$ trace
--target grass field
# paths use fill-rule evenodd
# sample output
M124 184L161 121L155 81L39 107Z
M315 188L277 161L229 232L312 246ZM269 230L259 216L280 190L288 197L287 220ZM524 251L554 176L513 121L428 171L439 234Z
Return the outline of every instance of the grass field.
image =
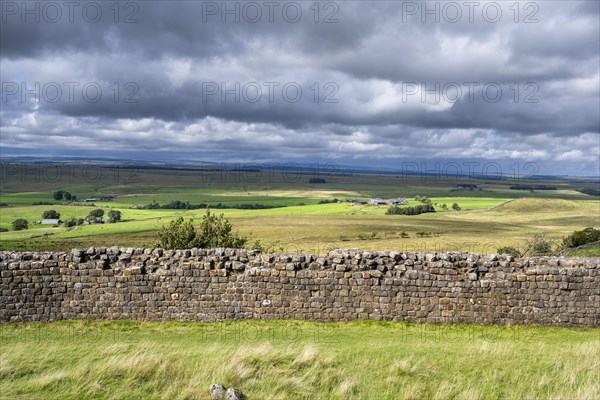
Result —
M151 247L158 244L157 229L177 216L200 218L205 210L136 209L153 202L165 204L175 200L233 207L250 204L283 207L255 210L229 208L221 210L233 223L241 235L248 237L250 248L257 240L269 251L307 251L321 254L332 248L357 247L372 250L398 249L405 250L448 250L492 253L502 246L519 247L529 235L542 232L557 242L572 231L590 226L600 227L600 199L578 193L576 189L590 184L575 180L545 182L558 189L534 192L508 189L515 182L498 180L474 181L482 189L473 191L456 189L456 182L387 175L371 175L327 176L326 184L307 184L308 176L290 176L286 179L271 179L280 172L271 172L253 181L245 180L235 173L162 170L118 171L102 168L99 173L104 179L82 179L84 172L69 169L68 179L49 181L38 179L42 175L8 176L1 182L0 202L10 206L0 207L0 227L11 230L11 221L21 217L30 221L39 221L44 210L53 209L59 212L63 220L73 217L84 218L92 209L103 208L107 213L111 208L122 211L123 221L116 224L91 225L69 228L30 224L30 230L0 232L0 249L43 250L68 250L74 247L109 246L113 245ZM345 202L318 204L323 201L355 199L367 200L372 197L407 197L410 207L421 203L413 199L416 194L429 196L437 212L415 216L385 216L386 206L356 205ZM72 204L52 199L52 190L67 190L81 198L108 195L118 196L112 201ZM585 256L600 256L600 248L585 249ZM440 205L445 204L450 208L453 203L459 204L461 211L445 210ZM49 205L31 205L40 201L53 203Z
M253 321L214 323L175 323L66 321L68 322L14 324L2 325L0 373L1 399L58 399L92 398L99 399L207 399L210 384L216 382L239 388L251 399L466 399L596 399L600 397L600 329L511 326L418 325L399 323L365 322L324 324L295 321Z

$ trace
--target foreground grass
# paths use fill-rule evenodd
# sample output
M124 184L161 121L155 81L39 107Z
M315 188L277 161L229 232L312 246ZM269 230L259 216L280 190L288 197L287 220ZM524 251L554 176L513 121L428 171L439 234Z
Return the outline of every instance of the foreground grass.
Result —
M6 324L1 326L0 363L0 398L75 399L88 398L111 399L208 399L208 386L215 381L242 389L250 399L412 399L421 398L444 399L600 399L600 328L515 327L450 325L417 325L400 323L366 322L323 324L294 321L251 321L216 323L175 323L66 321L53 323Z

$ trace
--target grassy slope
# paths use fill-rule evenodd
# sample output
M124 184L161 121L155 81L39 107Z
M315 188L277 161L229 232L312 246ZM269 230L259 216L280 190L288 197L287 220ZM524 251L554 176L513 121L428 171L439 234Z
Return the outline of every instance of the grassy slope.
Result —
M250 321L213 324L185 323L90 322L71 321L46 324L35 323L2 325L0 380L3 398L33 398L54 399L77 398L118 399L207 399L209 385L215 381L242 389L250 399L403 399L407 398L454 399L595 399L600 397L600 385L597 372L600 368L600 331L596 329L412 325L400 323L358 322L346 324L322 324L293 321Z
M374 250L380 249L425 250L460 250L490 253L502 246L519 245L529 234L543 231L556 240L576 229L600 225L599 200L571 201L547 199L519 199L507 202L499 199L492 203L487 197L480 205L472 198L445 198L471 208L459 212L444 211L416 216L384 216L386 207L358 206L342 203L299 206L262 210L219 210L231 219L242 235L249 237L251 242L259 240L273 251L308 251L323 254L328 248L357 247ZM103 245L152 246L157 243L156 229L178 215L200 218L204 211L152 210L122 209L124 222L71 228L34 225L27 231L0 233L0 248L45 249L64 249ZM10 227L10 221L20 217L37 220L42 212L51 206L17 206L1 209L0 226ZM75 216L84 217L95 207L84 206L52 206L65 217ZM376 240L360 240L358 235L377 232ZM432 237L424 238L417 237L416 232L430 232ZM410 239L399 238L402 231L409 233Z

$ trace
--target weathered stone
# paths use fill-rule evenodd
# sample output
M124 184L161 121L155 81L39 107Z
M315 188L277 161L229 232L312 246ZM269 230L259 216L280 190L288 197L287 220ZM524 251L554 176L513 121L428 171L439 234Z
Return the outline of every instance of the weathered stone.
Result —
M571 259L544 257L510 260L504 255L480 255L465 253L364 252L360 250L335 250L322 257L305 254L271 254L235 249L214 249L170 250L109 247L61 252L0 252L0 322L45 321L79 318L153 320L216 321L228 319L255 319L288 318L318 321L345 321L361 319L432 322L496 323L580 326L600 326L600 259Z
M225 389L222 384L217 383L213 383L210 387L209 392L210 390L211 400L222 400L225 393Z
M228 388L225 395L225 399L228 400L243 400L244 396L240 390L233 388Z

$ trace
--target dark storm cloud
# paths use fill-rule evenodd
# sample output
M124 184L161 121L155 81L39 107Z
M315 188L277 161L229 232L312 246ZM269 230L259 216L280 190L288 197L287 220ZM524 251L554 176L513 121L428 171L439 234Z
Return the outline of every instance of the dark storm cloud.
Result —
M236 154L245 159L288 158L310 153L316 157L358 159L398 157L417 152L424 157L440 157L436 143L444 143L455 157L468 157L556 159L566 163L585 159L588 172L597 173L600 147L600 35L598 2L544 1L521 3L517 15L510 2L479 2L471 15L461 1L456 3L463 14L457 21L448 2L321 2L317 16L313 2L276 2L271 16L265 2L122 2L117 15L112 2L80 3L71 17L61 1L62 17L53 23L52 9L42 2L26 3L32 13L22 15L24 2L3 2L0 35L2 78L2 146L37 147L43 134L53 146L73 149L108 142L138 150L210 148L209 154ZM58 101L49 101L43 87L52 82L64 89ZM41 102L32 102L21 94L23 88L35 88L36 82L41 88ZM81 90L91 84L101 87L103 95L91 102ZM231 13L221 22L222 7L239 11L239 23ZM221 95L221 84L230 89L239 84L238 94ZM75 83L74 99L67 99L65 83ZM442 88L458 86L463 90L459 98ZM498 87L503 91L498 99L485 98ZM253 6L263 13L255 24L248 20L255 17ZM91 23L95 7L100 7L103 15ZM281 90L291 85L292 99ZM295 86L302 90L301 96L293 99ZM298 21L292 21L298 8L303 12ZM421 14L425 7L439 14ZM493 20L498 5L502 18ZM254 87L263 91L256 101ZM420 85L433 92L421 92ZM87 15L81 11L89 4Z

